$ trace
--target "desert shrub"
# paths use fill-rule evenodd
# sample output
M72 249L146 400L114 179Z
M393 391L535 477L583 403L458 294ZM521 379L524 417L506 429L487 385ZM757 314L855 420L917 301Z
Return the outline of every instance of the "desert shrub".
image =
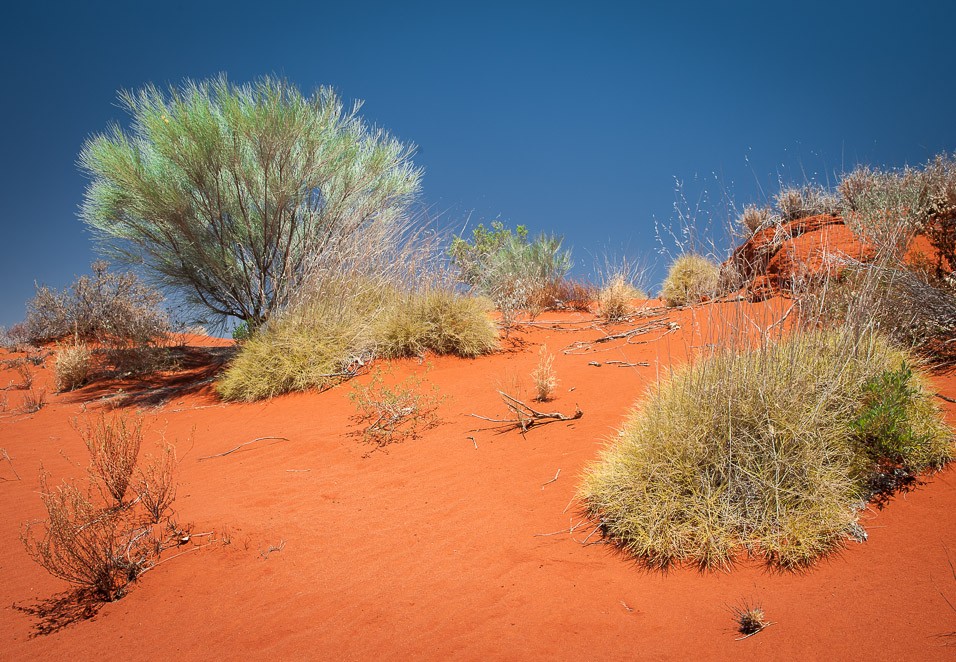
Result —
M176 485L174 474L177 464L177 460L174 447L169 444L164 444L157 455L150 454L146 456L145 463L138 463L132 486L150 521L154 524L161 523L166 514L170 510L176 494Z
M168 445L163 449L161 459L151 462L132 479L142 436L142 419L107 418L102 415L83 426L76 425L91 454L90 485L86 491L69 482L51 488L48 473L40 471L41 498L47 512L47 520L25 523L20 537L30 557L51 574L90 591L100 600L111 601L123 596L129 584L154 565L163 551L182 542L183 534L171 520L171 507L175 492L173 473L175 455ZM137 498L123 499L131 486Z
M535 399L541 402L546 402L552 399L555 390L557 386L558 382L553 366L554 360L554 355L549 352L544 344L539 351L539 361L531 375L535 388L536 394Z
M462 295L450 289L430 289L424 291L392 296L381 313L374 322L377 353L384 357L421 356L425 351L468 357L473 357L495 351L498 341L497 332L488 314L489 305L485 299Z
M65 483L53 488L49 487L46 473L41 473L41 498L48 514L48 520L26 524L21 538L31 557L52 575L79 586L92 590L96 596L105 601L111 601L121 596L123 587L140 571L127 558L137 558L136 542L130 537L124 511L98 508L91 499L73 484Z
M103 413L88 420L85 425L76 424L77 431L83 439L91 458L91 473L96 483L116 506L122 506L133 476L143 437L143 418L119 416L110 417Z
M590 312L592 303L597 298L597 289L588 283L575 280L565 279L555 285L553 289L544 293L545 300L553 302L555 308L585 312Z
M423 380L416 376L411 376L396 384L386 385L385 371L375 369L368 384L355 384L348 396L357 409L356 420L363 424L363 435L381 447L391 442L419 436L421 432L437 425L439 421L437 411L443 399L434 385L428 390L423 389Z
M799 188L790 187L784 188L775 196L774 201L783 221L791 221L811 216L823 214L840 214L840 198L836 195L817 185L809 184Z
M917 372L908 372L896 407L898 429L906 429L906 444L884 437L866 413L873 405L874 384L913 363L911 358L875 333L856 334L845 331L809 331L739 353L726 348L679 370L652 390L626 421L619 436L587 471L581 495L589 512L600 519L604 533L649 565L664 566L679 561L692 561L705 568L727 565L742 548L781 567L799 567L814 561L859 531L858 512L884 462L901 464L911 473L942 465L953 455L952 436Z
M118 273L109 271L107 263L100 261L92 264L92 276L82 275L69 288L59 292L43 286L38 286L35 297L29 302L25 324L28 335L33 342L45 342L71 336L79 340L98 342L109 346L128 347L147 345L165 337L170 329L168 318L161 308L163 297L159 292L145 284L134 273Z
M767 207L760 207L748 205L743 210L737 220L737 225L745 229L750 236L759 229L768 225L773 218L773 213L771 209Z
M449 251L453 264L457 270L460 281L472 287L477 287L485 280L487 272L495 255L505 244L515 240L521 243L527 243L528 230L524 225L518 225L513 232L500 221L492 221L490 229L486 229L482 223L472 230L471 242L459 236L453 237Z
M84 220L117 259L143 264L159 280L180 290L190 302L219 315L248 320L255 328L289 305L315 268L329 259L337 261L342 243L363 239L372 247L377 226L388 226L406 217L419 189L421 172L410 160L415 149L366 124L359 115L360 103L346 108L336 92L324 87L308 97L286 81L266 77L248 85L232 85L224 76L211 81L189 82L166 93L151 85L137 92L122 92L119 99L133 117L129 134L118 127L88 140L80 155L80 164L92 180L86 192L82 213Z
M899 263L888 259L883 259L876 263L864 264L851 261L845 261L837 277L828 279L825 285L802 299L803 316L817 318L827 324L841 324L849 326L872 325L900 345L911 349L932 363L950 363L956 359L956 348L952 347L951 339L956 338L956 296L948 289L936 287Z
M562 249L562 238L543 234L530 241L525 227L519 225L514 233L497 220L488 231L481 224L473 231L472 242L457 236L453 239L450 252L460 280L472 287L475 292L488 297L506 317L511 317L519 310L532 309L536 311L562 307L563 283L573 264L570 251Z
M25 395L21 409L25 413L35 413L41 410L46 404L46 399L47 391L43 388L30 388Z
M68 391L73 390L87 383L93 374L94 369L92 353L87 346L81 344L65 347L58 352L55 367L55 387L57 391Z
M703 256L692 254L685 254L680 256L671 264L666 278L662 286L661 296L669 306L678 306L694 304L714 295L718 286L719 274L719 267L711 260Z

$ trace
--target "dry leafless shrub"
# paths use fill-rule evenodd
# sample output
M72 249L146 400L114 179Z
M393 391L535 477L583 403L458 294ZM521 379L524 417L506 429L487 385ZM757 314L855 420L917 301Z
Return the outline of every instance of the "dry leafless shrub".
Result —
M46 405L46 389L41 388L39 389L32 388L26 393L21 410L25 413L36 413Z
M21 539L31 557L52 575L82 587L89 588L102 600L111 601L121 596L123 587L141 571L138 565L145 544L144 535L129 526L128 512L122 509L105 509L97 507L88 495L72 484L65 483L53 488L49 486L47 473L40 472L41 497L49 518L45 521L27 523L21 534Z
M157 338L164 338L169 332L169 320L160 307L164 298L159 292L143 283L135 274L110 272L106 262L100 261L92 263L92 276L84 275L77 279L69 289L59 292L40 285L33 300L29 303L26 324L28 334L34 342L43 342L72 336L85 341L96 341L117 346L135 346L153 343Z
M363 426L363 436L381 448L395 441L418 437L422 431L435 427L439 422L437 411L444 398L438 393L437 386L433 385L428 393L422 389L423 380L419 377L411 376L399 383L392 385L385 384L385 372L377 369L367 385L355 384L348 396L358 410L356 418Z
M147 455L145 465L137 467L133 488L146 512L151 518L153 523L159 524L175 500L176 488L174 474L177 464L175 449L170 444L164 444L157 456Z
M539 354L539 361L536 367L531 374L536 390L536 395L535 399L540 402L546 402L551 400L558 383L558 381L553 367L554 359L554 355L549 352L546 345L542 345Z
M51 488L47 472L40 470L41 497L47 512L47 520L26 523L21 534L21 539L31 557L52 575L92 591L99 600L111 601L122 597L128 584L155 565L162 552L189 539L171 519L171 507L175 494L174 470L176 464L174 451L166 444L158 457L148 458L147 463L134 471L141 438L142 422L139 418L130 420L101 416L78 428L91 454L90 482L86 492L68 481ZM130 486L136 494L136 498L123 500Z
M33 382L33 374L26 363L22 363L16 366L16 371L20 379L19 383L14 387L21 390L27 390L32 388Z
M76 345L61 349L58 353L55 368L55 386L57 391L71 391L84 385L89 381L93 373L93 354L86 345Z
M104 497L108 496L117 507L122 505L131 482L142 442L143 434L143 421L141 417L130 417L120 416L108 417L104 412L82 424L76 421L75 426L83 440L91 456L91 475L94 483L104 491Z

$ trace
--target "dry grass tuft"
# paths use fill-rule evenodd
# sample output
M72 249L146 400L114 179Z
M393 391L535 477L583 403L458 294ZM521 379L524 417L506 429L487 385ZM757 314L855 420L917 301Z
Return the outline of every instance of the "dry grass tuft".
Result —
M887 375L898 376L914 360L874 333L856 334L844 331L812 331L765 343L743 354L724 349L676 372L651 392L624 424L619 437L588 470L581 494L589 512L601 520L604 533L650 566L663 567L686 560L707 568L727 566L741 549L786 569L808 565L859 532L858 511L871 492L877 474L887 467L912 473L942 465L954 455L952 436L917 372L907 376L902 398L893 409L892 429L905 431L905 444L888 444L902 453L898 458L881 457L881 440L855 433L866 406L864 387Z
M598 294L597 300L599 313L604 320L611 322L625 319L633 312L632 303L634 299L647 299L647 294L631 283L624 274L619 273L612 276Z
M551 400L558 383L558 381L553 367L554 355L549 352L546 345L543 345L539 351L539 362L531 375L536 391L536 395L535 399L540 402L546 402Z
M61 349L57 354L55 369L55 387L57 391L71 391L84 385L89 381L93 373L93 355L87 346L80 344Z
M379 354L385 358L397 357L422 356L426 350L442 355L454 355L462 357L474 357L494 351L498 345L498 334L489 315L491 303L484 299L463 295L448 289L431 289L424 291L395 296L375 322L375 336Z
M771 222L773 215L772 210L767 207L758 207L751 205L747 205L736 221L739 227L746 229L747 233L751 235Z
M661 291L661 296L669 306L680 306L693 304L714 296L718 287L719 277L719 268L717 264L705 257L693 254L685 254L678 257L671 265Z

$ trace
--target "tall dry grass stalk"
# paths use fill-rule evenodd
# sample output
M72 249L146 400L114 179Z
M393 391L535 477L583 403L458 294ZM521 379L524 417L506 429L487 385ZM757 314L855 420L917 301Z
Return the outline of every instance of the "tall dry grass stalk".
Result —
M543 345L539 351L539 361L531 375L536 391L535 400L542 402L547 402L552 399L558 382L553 366L554 360L554 355L549 352L546 345Z

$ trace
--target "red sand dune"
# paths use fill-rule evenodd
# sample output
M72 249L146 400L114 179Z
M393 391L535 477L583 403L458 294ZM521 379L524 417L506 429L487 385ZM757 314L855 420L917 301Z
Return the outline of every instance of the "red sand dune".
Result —
M514 659L620 660L629 659L829 659L921 660L956 658L956 637L940 637L956 630L956 593L956 476L952 468L927 478L927 484L863 515L869 542L854 543L805 573L779 573L744 558L731 572L647 571L603 543L587 526L566 533L581 518L572 502L582 473L648 386L744 313L766 325L784 313L788 302L776 297L760 303L716 303L684 310L663 310L633 325L659 322L647 333L564 355L562 348L630 327L595 328L584 314L555 314L543 319L579 321L576 332L528 326L503 343L504 352L477 359L433 358L395 362L395 375L418 374L449 398L440 407L441 424L424 435L376 450L358 436L347 384L330 390L290 395L262 403L222 405L213 394L200 350L193 350L186 372L50 395L48 405L33 415L16 414L22 391L7 391L7 411L0 415L0 443L13 462L0 461L0 611L2 660L97 659L107 655L132 659ZM87 453L70 423L74 416L125 403L126 408L143 407L150 426L149 442L163 436L177 446L180 464L176 517L199 534L185 552L143 575L126 596L49 634L36 635L37 627L70 610L50 610L42 620L17 608L42 606L69 587L30 561L18 539L22 521L44 516L37 490L40 464L56 479L83 476ZM518 432L472 431L487 424L467 414L504 415L497 388L531 399L530 377L543 342L557 355L558 398L546 408L571 413L578 404L584 417ZM760 605L774 625L739 642L730 608L745 603ZM942 393L956 398L956 376L940 374L933 381ZM289 439L256 442L226 456L200 460L264 435ZM52 359L35 380L50 387ZM607 361L646 362L648 366L622 367ZM4 370L0 386L17 378L12 370ZM941 401L954 424L956 407Z

